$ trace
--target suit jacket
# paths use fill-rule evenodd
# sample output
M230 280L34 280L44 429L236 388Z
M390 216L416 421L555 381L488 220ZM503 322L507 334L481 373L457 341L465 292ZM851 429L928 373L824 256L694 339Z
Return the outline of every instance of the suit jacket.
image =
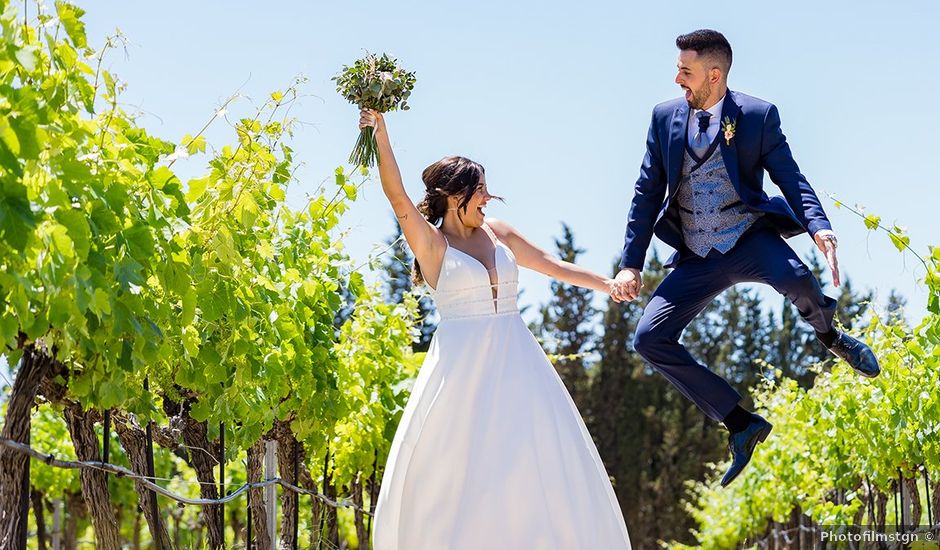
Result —
M728 89L723 100L721 127L718 138L729 177L742 202L751 210L763 212L768 221L785 239L806 232L812 235L822 229L831 229L831 225L816 194L794 160L781 128L778 110L772 103ZM654 234L677 251L667 260L666 267L673 266L681 259L692 253L684 244L675 209L670 207L677 191L686 147L689 107L684 97L659 104L654 108L647 139L647 147L629 213L620 266L643 269L647 249ZM770 197L763 191L763 178L765 170L784 195ZM726 117L735 124L735 132L728 145L723 134Z

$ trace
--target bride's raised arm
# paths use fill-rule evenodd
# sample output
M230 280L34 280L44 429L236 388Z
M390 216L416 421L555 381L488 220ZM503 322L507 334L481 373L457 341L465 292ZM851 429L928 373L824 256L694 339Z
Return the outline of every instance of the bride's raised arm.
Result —
M557 280L577 286L611 294L616 284L614 280L572 263L560 259L532 243L514 228L505 222L489 218L485 222L496 234L498 238L509 246L517 260L518 265L537 271ZM617 302L622 301L614 297Z
M383 115L377 111L365 109L360 112L359 127L373 126L378 150L378 167L383 190L396 216L408 244L420 265L425 266L438 266L442 260L446 247L444 239L437 228L428 222L418 210L405 190L398 165L391 147Z

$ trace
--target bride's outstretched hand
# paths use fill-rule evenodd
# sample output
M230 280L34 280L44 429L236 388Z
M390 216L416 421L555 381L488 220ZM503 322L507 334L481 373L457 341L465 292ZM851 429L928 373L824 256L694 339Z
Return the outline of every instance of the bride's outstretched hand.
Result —
M371 109L362 109L360 112L359 128L362 129L370 126L374 128L374 135L377 137L385 132L384 116L378 111Z

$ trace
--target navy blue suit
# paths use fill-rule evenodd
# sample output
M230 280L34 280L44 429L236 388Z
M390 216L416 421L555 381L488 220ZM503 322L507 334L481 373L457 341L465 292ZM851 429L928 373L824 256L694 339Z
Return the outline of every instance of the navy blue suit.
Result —
M713 419L722 420L740 400L740 396L727 382L696 361L678 341L687 324L722 291L739 282L758 282L770 285L789 299L818 333L831 330L836 300L823 294L820 285L806 265L783 239L807 232L812 235L831 226L817 196L795 162L781 129L778 108L767 102L729 89L724 97L721 115L723 129L726 116L737 125L730 145L719 131L721 152L731 183L743 203L751 210L764 214L725 255L713 248L704 259L690 251L683 242L680 221L673 203L680 181L688 130L689 106L683 97L654 107L644 158L629 214L620 267L642 269L653 233L676 250L665 265L673 268L654 293L638 325L633 346L655 368ZM784 195L771 197L762 189L765 170Z

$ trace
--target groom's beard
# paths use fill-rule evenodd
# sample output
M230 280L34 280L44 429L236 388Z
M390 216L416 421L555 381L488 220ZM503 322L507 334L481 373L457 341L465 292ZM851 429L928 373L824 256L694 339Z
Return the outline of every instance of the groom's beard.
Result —
M700 89L696 90L692 90L692 96L688 103L691 109L704 109L706 103L712 92L712 88L709 82L706 80Z

